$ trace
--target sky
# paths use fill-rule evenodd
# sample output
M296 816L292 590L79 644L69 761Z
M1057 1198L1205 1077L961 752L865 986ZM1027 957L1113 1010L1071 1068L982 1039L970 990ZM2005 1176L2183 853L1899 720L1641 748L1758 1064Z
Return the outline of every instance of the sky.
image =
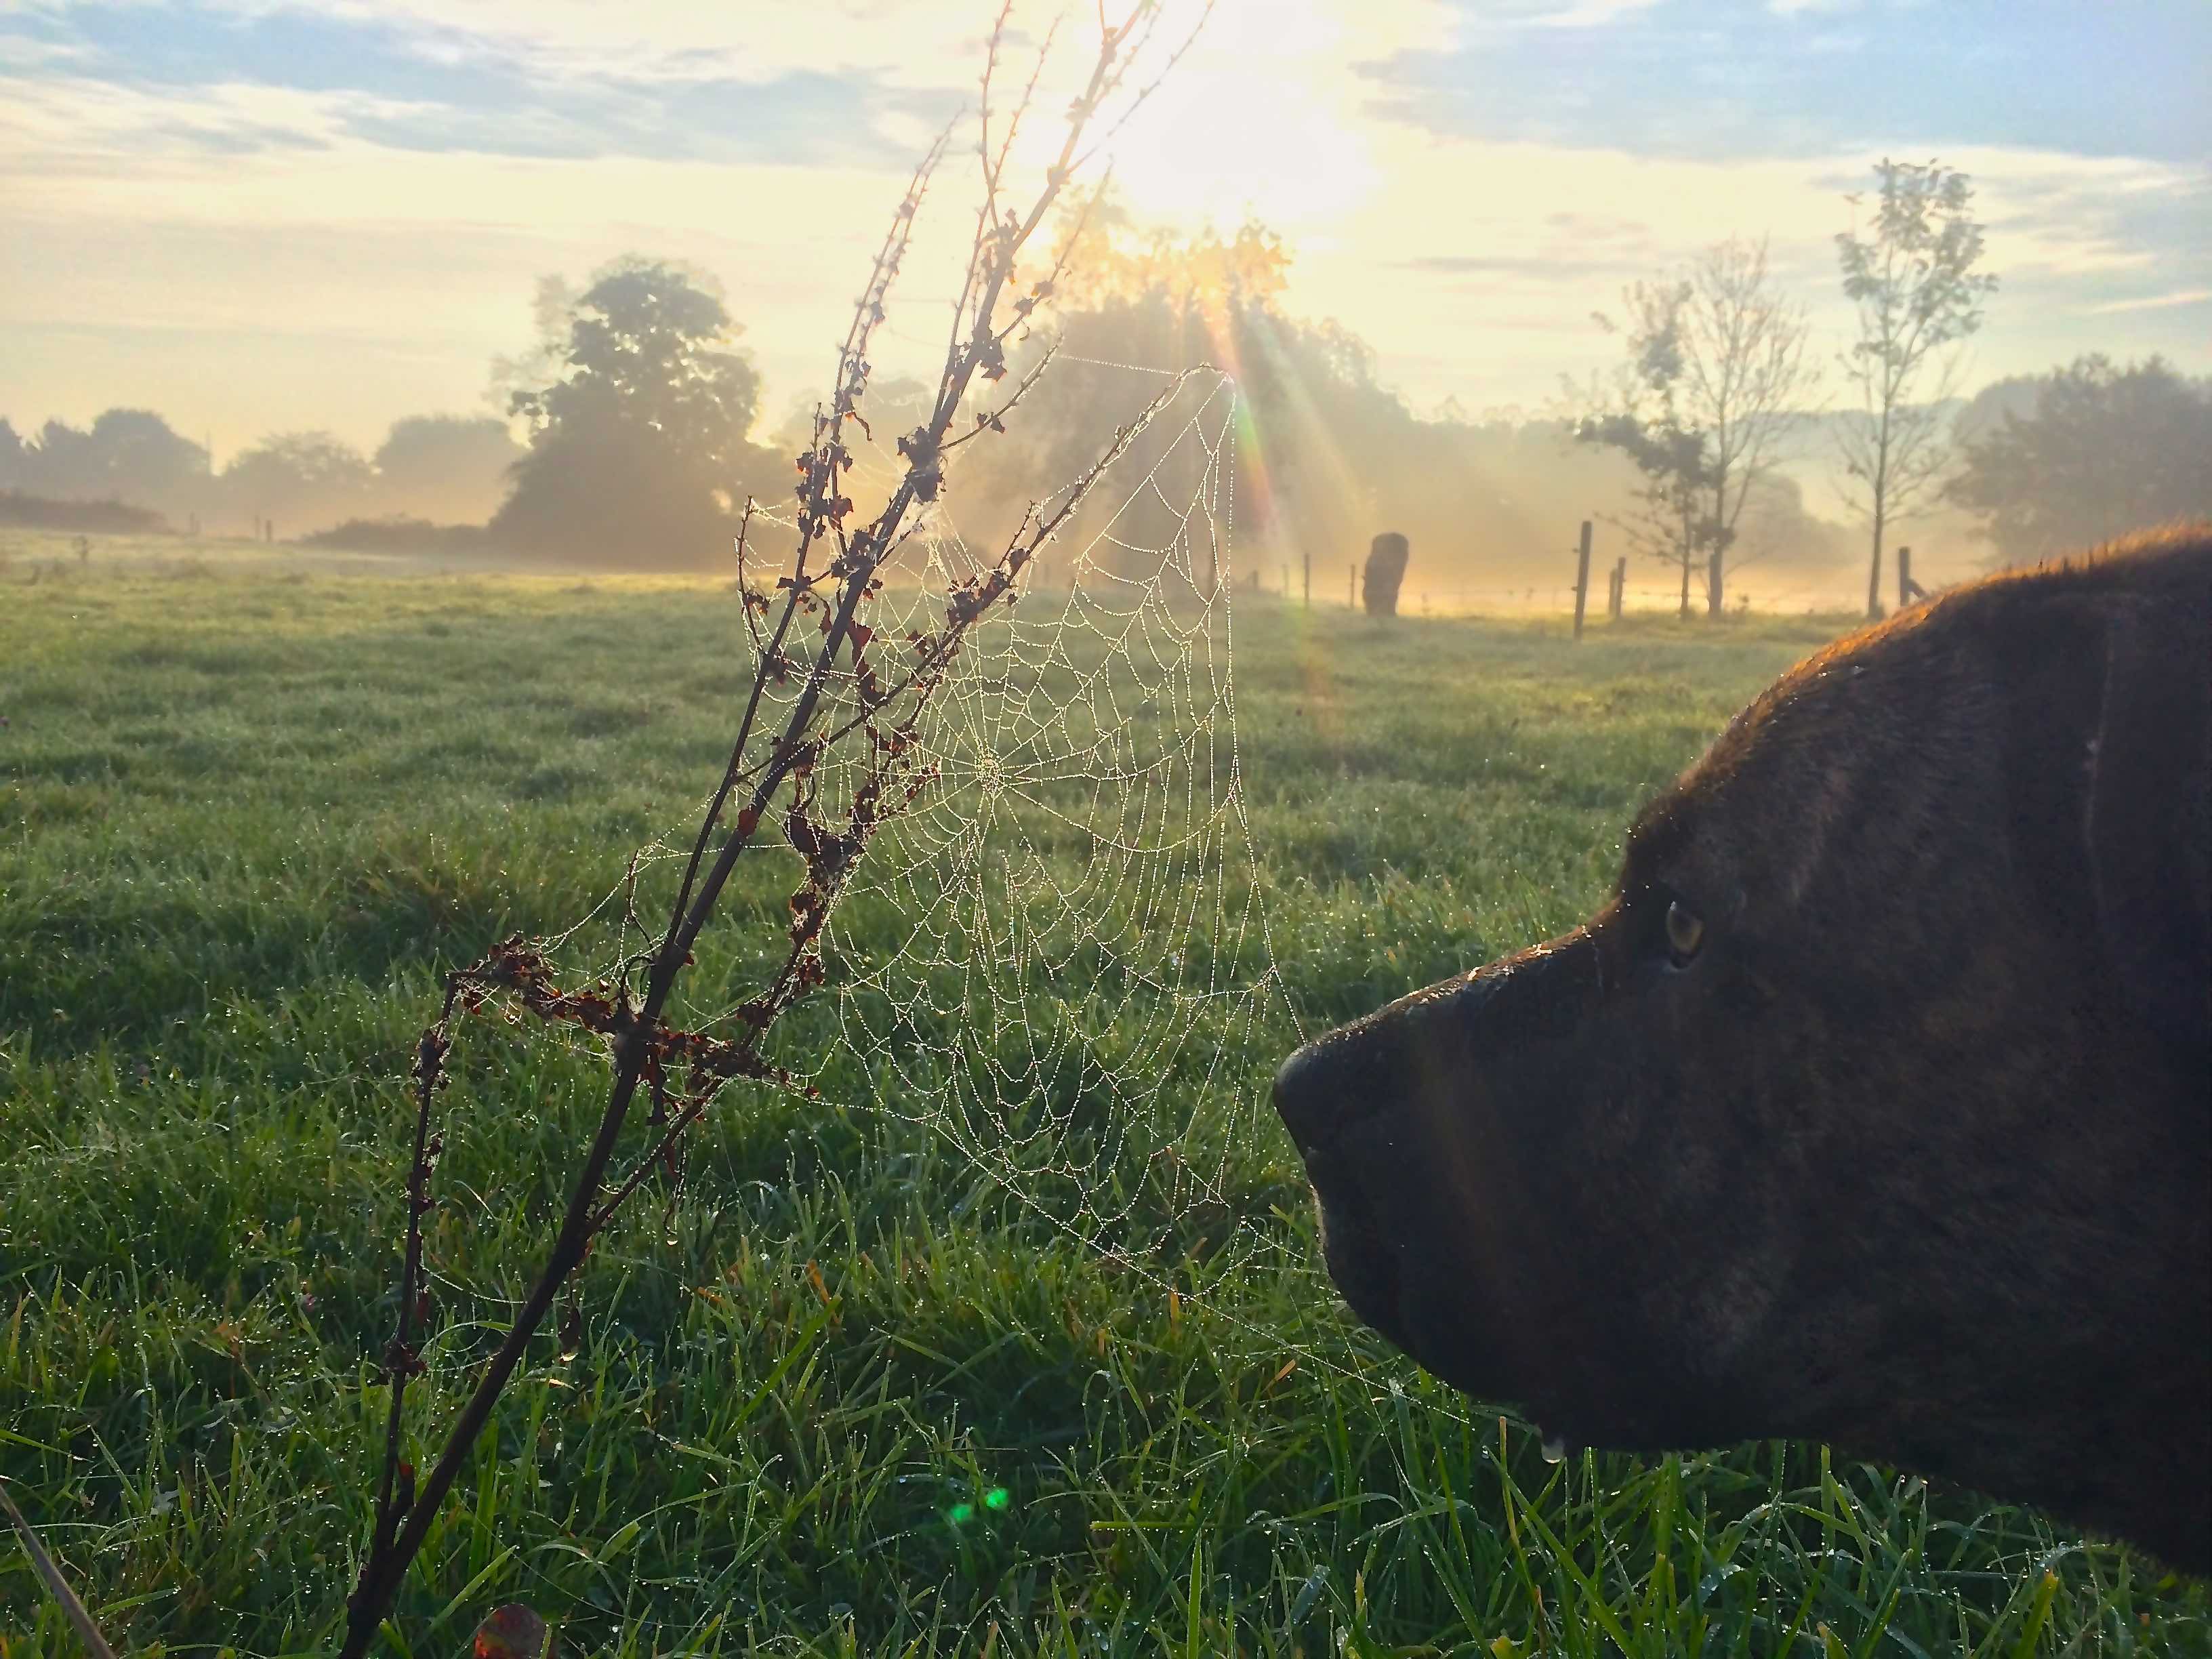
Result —
M321 427L368 448L403 415L486 410L490 358L529 345L534 284L634 252L684 258L718 276L766 383L764 423L822 386L876 240L920 149L974 99L992 0L0 0L0 412L21 428L122 404L156 408L224 459L267 432ZM1618 351L1591 320L1634 278L1660 276L1722 237L1768 237L1776 277L1806 302L1830 352L1845 326L1832 245L1879 158L1940 159L1972 174L1999 289L1972 349L1968 382L2045 370L2087 349L2212 368L2212 3L2181 0L1218 0L1186 56L1113 142L1115 185L1133 213L1188 227L1259 216L1293 243L1292 310L1340 320L1373 344L1380 374L1416 408L1536 409ZM889 371L934 360L975 184L973 156L956 155L934 188L880 356ZM1097 34L1096 0L1067 9L1036 0L1016 9L1016 56L1062 24L1042 84L1059 94ZM1197 20L1199 0L1166 0L1176 31Z

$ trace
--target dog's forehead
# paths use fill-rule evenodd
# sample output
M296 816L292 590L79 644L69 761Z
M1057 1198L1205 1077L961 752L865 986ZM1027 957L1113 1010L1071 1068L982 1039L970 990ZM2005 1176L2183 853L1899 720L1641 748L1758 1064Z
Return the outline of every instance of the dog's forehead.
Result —
M1623 890L1633 892L1662 881L1686 859L1695 840L1698 804L1692 788L1694 772L1647 804L1633 821L1626 840Z
M1674 785L1647 804L1632 824L1625 848L1623 890L1631 891L1680 878L1702 866L1739 863L1775 839L1772 805L1776 792L1815 798L1825 792L1808 787L1845 760L1839 751L1852 690L1869 670L1869 635L1838 642L1792 668L1737 714Z

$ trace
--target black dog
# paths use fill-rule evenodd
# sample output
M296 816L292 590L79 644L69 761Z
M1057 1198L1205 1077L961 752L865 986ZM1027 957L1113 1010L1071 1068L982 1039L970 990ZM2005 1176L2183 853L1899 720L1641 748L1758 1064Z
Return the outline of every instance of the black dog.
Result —
M1620 1449L1690 1449L1773 1436L1817 1440L2117 1534L2199 1574L2212 1568L2212 528L2198 526L1954 591L1812 658L1760 696L1632 829L1615 897L1574 933L1411 996L1306 1047L1282 1068L1275 1097L1319 1194L1330 1270L1356 1312L1442 1378L1480 1396L1520 1401L1555 1437Z

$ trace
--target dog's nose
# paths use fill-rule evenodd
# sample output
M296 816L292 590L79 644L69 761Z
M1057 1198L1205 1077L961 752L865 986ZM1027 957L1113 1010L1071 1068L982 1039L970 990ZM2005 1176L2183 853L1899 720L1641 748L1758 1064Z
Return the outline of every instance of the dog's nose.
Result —
M1469 1012L1479 1010L1494 992L1492 984L1452 981L1414 994L1304 1046L1283 1064L1274 1082L1273 1104L1304 1154L1334 1146L1346 1128L1382 1111L1396 1109L1449 1085L1466 1065L1464 1031Z
M1273 1104L1303 1155L1325 1144L1341 1097L1341 1077L1336 1051L1343 1046L1340 1040L1323 1039L1301 1047L1279 1067L1273 1084Z

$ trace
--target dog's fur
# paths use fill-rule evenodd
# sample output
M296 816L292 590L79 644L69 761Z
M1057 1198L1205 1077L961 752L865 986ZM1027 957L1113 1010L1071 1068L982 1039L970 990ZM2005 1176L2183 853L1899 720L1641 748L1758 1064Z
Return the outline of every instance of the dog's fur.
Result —
M1483 1397L1520 1401L1547 1429L1577 1443L1644 1451L1797 1437L1972 1487L2135 1542L2191 1572L2212 1571L2212 526L2197 526L1954 591L1812 657L1757 699L1632 830L1617 896L1584 927L1406 999L1304 1048L1284 1066L1275 1096L1319 1195L1330 1267L1354 1310L1443 1378ZM1668 941L1671 903L1703 921L1703 942L1686 960Z

